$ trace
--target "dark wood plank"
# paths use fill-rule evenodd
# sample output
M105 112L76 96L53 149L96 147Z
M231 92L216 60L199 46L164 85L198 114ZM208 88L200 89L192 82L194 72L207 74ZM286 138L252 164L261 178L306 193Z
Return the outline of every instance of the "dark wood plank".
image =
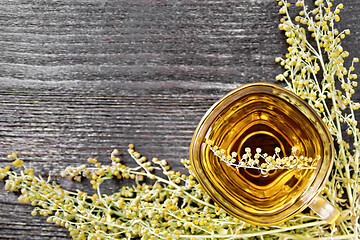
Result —
M200 1L191 0L161 1L99 1L95 0L65 1L16 1L2 0L0 11L0 167L10 164L5 155L15 152L39 174L50 174L66 188L87 187L78 185L60 177L60 171L70 164L75 165L84 163L88 157L95 157L105 163L114 147L120 150L123 161L131 162L125 151L128 143L134 143L138 150L150 157L166 158L175 169L182 169L179 159L188 157L188 148L194 129L206 110L222 95L243 83L259 81L273 81L281 69L274 61L274 57L285 55L287 46L277 26L280 18L276 0ZM16 195L3 190L4 183L0 182L0 239L70 239L66 229L47 223L43 217L31 217L31 206L18 203ZM350 28L353 34L345 40L344 47L354 56L360 56L360 31L359 20L360 2L356 0L343 0L344 6L340 28ZM109 186L108 192L117 190L118 185Z

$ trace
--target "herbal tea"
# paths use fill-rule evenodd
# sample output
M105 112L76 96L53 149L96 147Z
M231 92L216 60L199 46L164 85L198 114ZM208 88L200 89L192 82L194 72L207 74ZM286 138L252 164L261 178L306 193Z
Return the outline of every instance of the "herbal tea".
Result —
M214 141L214 145L226 150L229 155L234 152L239 156L244 156L246 147L252 149L251 155L256 155L255 149L260 148L269 155L273 155L275 148L280 148L284 156L290 156L292 147L295 146L299 149L300 154L307 155L313 155L317 154L316 147L309 143L312 139L317 137L315 132L303 131L308 125L304 121L304 117L300 117L298 112L294 112L287 103L268 95L257 95L255 96L248 96L230 108L225 110L218 118L209 132L208 137ZM257 212L263 214L272 212L287 207L297 200L313 179L316 171L312 169L276 169L272 170L265 176L257 169L240 168L236 169L228 166L222 162L208 148L204 153L206 156L208 163L217 167L211 168L217 171L209 171L210 177L216 179L219 184L223 183L225 177L228 190L232 190L228 194L233 197L242 204L251 212Z
M276 85L267 83L255 83L245 85L230 92L214 104L205 115L198 125L194 133L190 147L190 159L194 174L208 194L225 210L244 221L259 225L274 225L285 221L309 206L319 211L330 208L334 210L330 217L324 216L330 223L338 215L338 211L332 206L326 203L318 194L330 172L334 156L334 148L331 136L326 127L315 111L297 96L290 92ZM311 204L314 198L318 202L317 206Z

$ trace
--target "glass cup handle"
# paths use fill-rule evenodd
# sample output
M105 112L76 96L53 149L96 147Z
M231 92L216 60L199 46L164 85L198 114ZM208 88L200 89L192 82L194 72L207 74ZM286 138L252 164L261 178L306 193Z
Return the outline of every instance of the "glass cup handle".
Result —
M311 202L309 206L310 208L329 224L333 224L340 215L340 211L336 208L326 199L322 196L321 195L317 195Z

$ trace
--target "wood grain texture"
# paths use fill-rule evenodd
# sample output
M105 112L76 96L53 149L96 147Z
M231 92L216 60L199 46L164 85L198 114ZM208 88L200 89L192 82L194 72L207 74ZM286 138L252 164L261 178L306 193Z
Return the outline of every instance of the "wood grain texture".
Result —
M190 0L157 1L123 0L108 0L20 1L0 0L0 167L10 164L5 155L15 152L30 166L34 167L37 173L45 176L49 174L65 188L88 188L60 178L60 171L69 165L83 164L88 157L95 157L105 163L114 147L119 149L124 162L132 163L125 151L129 143L135 144L137 150L151 157L166 158L173 168L183 170L179 160L188 157L188 147L195 127L205 112L219 97L243 83L259 81L274 82L275 76L283 70L274 61L275 56L284 56L287 47L282 34L277 27L280 18L275 0L200 1ZM31 206L18 203L16 194L3 191L4 184L0 181L0 239L70 239L66 229L46 222L44 218L30 216ZM359 20L360 2L356 0L343 0L344 7L340 28L350 28L353 34L344 41L343 47L354 56L360 56L360 31ZM116 191L119 185L108 185L108 192Z

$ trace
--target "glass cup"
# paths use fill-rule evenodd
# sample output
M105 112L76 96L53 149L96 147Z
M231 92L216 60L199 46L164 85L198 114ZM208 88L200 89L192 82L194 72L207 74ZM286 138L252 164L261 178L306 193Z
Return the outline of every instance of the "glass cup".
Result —
M279 224L291 218L298 213L309 207L330 224L334 222L340 214L338 210L319 194L329 176L334 160L334 147L332 138L318 114L305 102L295 94L277 85L268 83L253 83L244 85L230 92L215 103L206 113L198 125L192 139L190 149L190 159L194 174L200 183L214 201L231 214L242 220L252 224L266 226ZM228 156L238 156L232 160L239 162L244 154L256 155L255 150L259 148L270 156L274 155L277 149L282 150L280 158L289 159L292 154L292 149L296 148L297 159L317 159L312 168L301 167L279 168L272 168L264 174L260 169L241 167L236 168L221 160L209 143L209 139L218 149L223 149L222 153ZM259 166L266 161L260 159Z

